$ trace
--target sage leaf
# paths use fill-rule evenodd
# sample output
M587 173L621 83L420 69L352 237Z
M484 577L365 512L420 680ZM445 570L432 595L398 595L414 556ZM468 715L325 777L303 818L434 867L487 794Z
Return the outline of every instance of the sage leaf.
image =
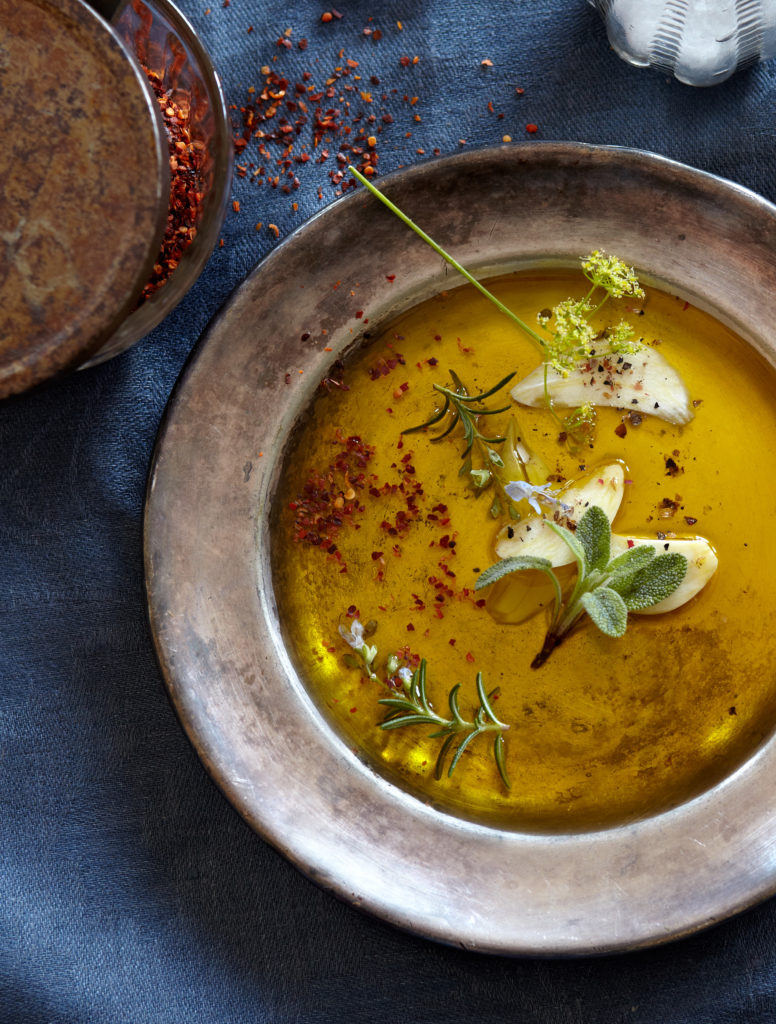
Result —
M605 512L598 505L592 505L585 512L578 524L575 536L582 546L585 556L585 564L588 573L593 570L602 570L609 564L611 547L611 529L609 520Z
M649 607L663 600L676 590L684 578L687 568L687 560L684 555L677 553L668 553L655 556L645 567L631 575L609 581L609 587L620 595L629 611L638 611Z
M655 555L654 548L649 545L643 544L632 547L610 561L606 568L606 573L610 578L623 577L633 574L648 564Z
M546 572L551 569L552 565L549 559L532 556L516 556L507 559L503 559L483 571L474 584L474 589L479 590L498 581L504 577L516 571L532 569Z
M603 586L583 594L580 602L591 619L601 632L608 636L618 638L625 634L627 626L628 609L624 600L615 590Z

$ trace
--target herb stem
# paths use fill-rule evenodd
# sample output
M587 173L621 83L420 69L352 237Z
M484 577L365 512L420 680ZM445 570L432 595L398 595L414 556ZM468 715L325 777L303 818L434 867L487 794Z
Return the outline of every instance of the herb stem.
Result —
M428 245L482 294L536 343L544 355L545 343L541 336L531 328L520 318L485 287L464 267L405 214L353 166L349 165L348 171L392 212L409 227Z

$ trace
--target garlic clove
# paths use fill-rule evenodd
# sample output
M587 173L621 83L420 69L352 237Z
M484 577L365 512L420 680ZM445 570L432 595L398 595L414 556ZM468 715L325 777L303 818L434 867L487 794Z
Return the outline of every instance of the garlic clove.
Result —
M597 505L603 509L610 521L614 518L622 501L625 475L623 465L618 462L613 462L588 474L579 481L568 485L558 493L559 501L570 508L562 511L561 523L567 518L577 522L589 505ZM504 558L525 555L547 558L554 567L568 564L575 560L567 544L549 526L545 517L532 515L525 518L518 523L504 527L498 534L495 549L499 558Z
M682 554L687 560L687 569L684 579L676 590L662 601L650 607L630 614L659 614L673 610L688 602L700 592L716 571L718 564L718 559L713 547L707 539L702 537L661 539L654 537L611 535L611 558L615 557L633 546L648 545L654 548L656 555L671 552Z
M565 376L548 366L546 386L555 407L575 408L586 403L632 410L657 417L674 424L687 424L694 416L688 391L680 375L655 348L646 346L631 354L595 354L575 367ZM545 403L545 364L541 364L512 389L511 396L518 403L531 407L542 407Z

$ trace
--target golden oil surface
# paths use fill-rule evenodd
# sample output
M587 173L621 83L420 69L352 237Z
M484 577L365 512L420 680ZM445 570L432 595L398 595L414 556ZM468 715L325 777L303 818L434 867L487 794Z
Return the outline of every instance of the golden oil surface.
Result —
M607 320L629 319L646 342L660 341L662 354L680 372L697 404L693 422L680 428L648 416L620 438L621 411L600 409L595 447L573 456L558 440L558 428L547 411L514 407L525 440L553 470L569 480L612 458L625 461L629 483L613 528L619 533L701 535L713 542L720 568L700 595L674 613L630 617L625 637L609 640L588 623L557 649L542 668L530 669L548 624L544 611L518 626L497 621L472 588L479 573L496 560L493 544L501 523L490 516L488 492L478 497L459 470L464 443L459 429L437 444L432 431L402 436L401 431L429 419L436 406L433 383L449 384L453 369L472 392L488 389L511 370L518 380L541 361L534 345L469 286L453 289L405 313L354 355L341 374L321 391L286 460L273 529L273 570L281 621L301 676L347 741L393 781L446 811L509 828L544 831L589 830L649 816L691 799L735 770L772 731L776 717L776 687L771 620L776 594L776 373L758 354L712 317L672 295L650 289L637 316L623 302L606 304ZM469 718L476 707L475 673L482 672L486 689L500 688L495 713L511 726L505 734L510 790L500 782L489 737L479 737L466 751L451 777L434 778L440 742L425 725L382 731L384 687L353 667L337 626L350 626L355 616L378 625L369 642L379 647L375 667L382 676L386 655L403 650L428 660L428 693L435 708L446 714L448 691L458 682L461 711ZM491 282L494 293L530 324L540 310L586 290L582 274L560 270L517 273ZM300 508L315 517L309 484L317 475L330 502L325 511L343 523L321 531L322 544L301 539ZM375 450L360 468L345 439L355 436ZM674 516L660 518L665 497L679 504ZM488 433L505 427L508 413L487 423ZM506 389L488 403L507 404ZM667 457L677 465L675 476L667 474Z

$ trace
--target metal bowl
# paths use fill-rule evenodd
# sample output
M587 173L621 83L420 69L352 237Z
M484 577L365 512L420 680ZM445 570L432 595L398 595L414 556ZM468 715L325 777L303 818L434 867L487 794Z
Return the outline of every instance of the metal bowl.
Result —
M631 949L686 935L744 908L776 890L776 821L772 795L776 741L770 738L722 782L673 810L617 827L576 834L531 835L470 822L436 810L386 780L332 728L296 673L284 644L271 579L269 519L287 440L332 362L353 344L354 319L331 281L359 281L359 302L373 326L449 285L444 264L369 195L359 191L329 207L280 245L240 286L206 333L177 386L160 434L149 480L145 527L146 578L152 628L161 666L175 707L202 760L233 804L255 829L321 886L403 928L468 949L506 954L567 955ZM478 275L567 260L598 246L621 255L652 283L662 283L715 315L776 364L776 207L741 187L656 156L623 149L566 144L526 144L474 152L414 167L381 180L381 188ZM402 270L389 287L386 267Z
M204 168L205 189L196 236L167 281L125 319L119 328L84 366L95 365L121 353L144 337L173 310L199 277L218 239L230 195L233 154L232 136L222 88L210 58L192 26L169 0L131 0L121 10L113 26L117 34L145 65L160 75L165 88L190 105L190 126L193 139L204 146L206 157Z

